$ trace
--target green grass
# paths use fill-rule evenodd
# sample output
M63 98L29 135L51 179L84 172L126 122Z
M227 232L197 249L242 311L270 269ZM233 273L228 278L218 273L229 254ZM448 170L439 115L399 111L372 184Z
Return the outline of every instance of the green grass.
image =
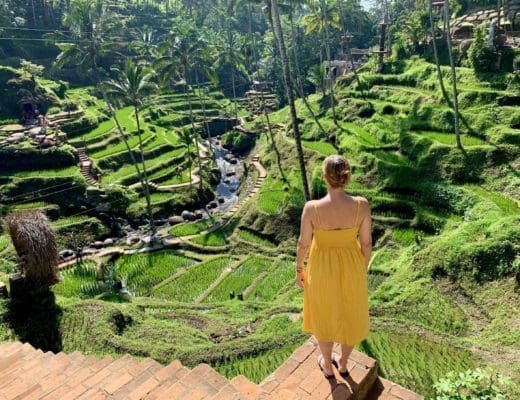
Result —
M24 178L42 178L65 177L70 177L80 175L80 170L78 166L70 166L70 167L54 169L43 169L24 171L10 172L6 175L0 175L0 177L17 178L23 179Z
M326 142L318 141L302 141L302 145L306 148L316 151L321 154L328 156L333 154L337 154L337 151L332 144Z
M295 276L295 265L293 261L283 260L277 264L268 274L256 287L250 295L249 299L271 301L275 300L277 296L285 285L292 281Z
M101 275L93 261L84 261L84 262L61 273L61 282L53 287L53 291L58 295L66 297L78 297L84 299L94 297L102 293L113 289L113 281L109 280L105 281L101 278Z
M513 199L503 195L500 193L490 191L478 186L474 185L466 185L465 188L481 197L482 197L495 203L502 211L506 215L516 215L520 213L520 206L518 202Z
M163 251L158 253L131 255L124 255L115 263L115 271L116 275L124 279L132 294L137 295L147 295L153 287L169 277L181 268L194 264L194 260L185 257L172 252Z
M153 292L153 296L170 300L174 300L184 302L191 302L210 286L213 281L219 277L223 270L231 264L233 259L227 256L213 259L199 264L191 268L186 272L167 284L159 288Z
M86 215L81 215L77 216L74 216L61 218L51 223L54 229L58 229L74 225L77 225L82 224L86 222L92 218Z
M213 366L220 374L230 379L240 374L244 376L253 382L259 383L273 372L273 370L284 363L291 355L298 346L298 344L288 344L281 347L277 348L247 357L232 357L224 363L219 363Z
M186 236L195 235L200 233L206 230L218 222L218 221L213 218L208 218L201 220L187 223L183 223L175 226L169 230L169 233L175 236L181 237Z
M5 250L10 246L11 242L10 237L7 235L0 235L0 252L4 251Z
M95 152L89 153L89 156L95 160L103 158L116 154L121 153L127 150L125 143L121 140L120 140L114 144L111 144ZM128 146L132 149L138 147L139 143L139 139L136 133L128 138ZM146 131L141 135L143 143L149 139L153 137L153 133L149 131Z
M146 166L148 171L152 170L156 168L162 168L158 171L153 173L148 177L151 179L158 174L164 174L165 172L174 168L171 162L181 156L185 154L185 149L179 148L181 149L175 149L162 154L159 156L148 159L145 157ZM137 173L134 164L125 164L114 172L110 172L103 177L103 183L113 183L133 177L137 180Z
M284 187L283 183L279 181L275 181L271 178L267 178L264 183L260 192L257 204L258 209L262 211L272 215L279 214L286 203L288 195L286 191L284 191Z
M209 246L214 247L225 246L227 242L227 235L225 231L221 229L216 230L216 231L191 239L192 242L203 246Z
M256 256L254 256L248 259L222 281L210 294L205 300L205 302L222 301L229 299L229 293L232 292L239 294L243 292L253 281L261 273L266 271L272 263L272 260Z
M450 371L462 371L476 365L476 361L469 351L457 348L447 343L438 343L416 334L404 332L394 332L381 329L377 329L372 331L368 338L359 346L361 350L378 360L380 376L398 383L403 386L423 395L430 399L433 393L432 389L433 383Z
M255 234L254 233L244 229L238 229L237 234L238 238L247 242L252 243L268 248L275 248L278 246L277 245L268 240L261 237Z
M456 146L456 138L455 134L429 131L417 131L417 133L432 140L436 141L443 144L451 145ZM476 146L485 144L485 141L479 138L471 136L465 135L461 135L461 141L463 146Z
M408 228L396 228L392 230L392 237L395 242L402 245L407 246L415 243L416 236L416 232L414 229Z

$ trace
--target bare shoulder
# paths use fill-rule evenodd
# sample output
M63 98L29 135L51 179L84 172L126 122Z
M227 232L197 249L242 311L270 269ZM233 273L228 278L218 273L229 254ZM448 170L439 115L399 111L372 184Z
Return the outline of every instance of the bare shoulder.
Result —
M354 197L354 199L360 203L360 209L364 211L366 211L370 210L370 205L368 201L365 197L359 196Z
M303 211L305 212L308 211L317 205L317 200L310 200L305 203Z

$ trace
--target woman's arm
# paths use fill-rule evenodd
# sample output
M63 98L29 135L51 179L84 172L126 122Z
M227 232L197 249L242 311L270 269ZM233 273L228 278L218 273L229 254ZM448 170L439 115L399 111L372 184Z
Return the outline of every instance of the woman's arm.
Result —
M371 226L372 224L370 207L368 201L364 198L360 198L360 208L361 220L359 234L359 239L362 253L364 257L365 261L365 266L368 270L372 252L372 241Z
M301 219L301 223L300 234L298 241L297 248L297 257L296 264L297 262L296 273L296 284L301 288L303 288L304 282L303 271L304 263L312 241L312 226L310 209L311 207L309 203L306 203L304 207Z

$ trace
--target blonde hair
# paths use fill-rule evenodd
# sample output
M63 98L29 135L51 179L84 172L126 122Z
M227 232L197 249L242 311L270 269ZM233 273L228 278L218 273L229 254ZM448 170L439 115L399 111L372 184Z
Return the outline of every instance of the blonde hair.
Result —
M330 186L334 188L339 188L344 186L348 184L350 180L351 174L351 169L349 164L345 157L338 155L331 155L324 160L322 168L325 179Z

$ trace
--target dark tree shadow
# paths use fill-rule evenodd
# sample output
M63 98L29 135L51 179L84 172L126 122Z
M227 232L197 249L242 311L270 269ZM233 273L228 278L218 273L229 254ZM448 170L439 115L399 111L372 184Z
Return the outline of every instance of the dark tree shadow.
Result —
M7 320L10 327L15 333L18 339L23 342L28 342L35 348L56 353L62 351L62 341L60 329L60 321L62 314L62 309L56 304L54 293L49 289L37 291L24 287L16 296L9 301L8 305Z

